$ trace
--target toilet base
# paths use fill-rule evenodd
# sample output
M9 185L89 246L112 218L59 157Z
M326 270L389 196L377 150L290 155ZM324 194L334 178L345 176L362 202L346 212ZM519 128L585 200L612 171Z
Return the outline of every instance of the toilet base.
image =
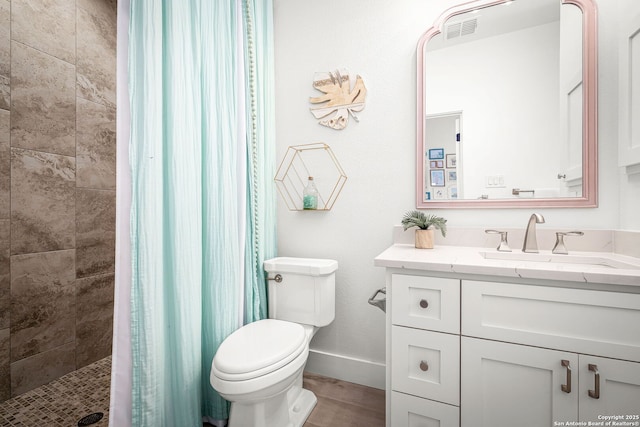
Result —
M308 417L317 403L317 399L314 393L309 390L302 388L299 384L294 384L288 391L258 402L232 402L228 427L302 427Z
M296 400L290 410L290 419L293 427L302 427L316 405L317 401L317 398L314 393L306 389L300 389L300 392Z

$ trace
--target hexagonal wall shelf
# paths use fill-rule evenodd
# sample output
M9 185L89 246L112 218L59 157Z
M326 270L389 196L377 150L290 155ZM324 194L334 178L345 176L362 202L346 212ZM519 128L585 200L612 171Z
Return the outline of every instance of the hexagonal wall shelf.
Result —
M347 179L346 175L330 147L324 143L313 143L288 147L287 151L277 171L274 181L289 210L303 210L303 192L309 176L313 176L319 193L317 210L330 210L338 197Z

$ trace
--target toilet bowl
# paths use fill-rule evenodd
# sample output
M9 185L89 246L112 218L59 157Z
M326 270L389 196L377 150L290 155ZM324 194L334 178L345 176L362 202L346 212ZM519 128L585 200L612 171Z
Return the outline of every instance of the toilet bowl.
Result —
M318 328L331 323L335 315L335 272L338 262L330 260L292 258L276 258L264 262L265 269L271 276L280 275L281 281L269 281L269 319L260 320L246 325L229 335L220 346L212 362L210 382L222 397L231 402L229 427L301 427L317 402L315 395L302 387L302 376L309 352L309 344Z

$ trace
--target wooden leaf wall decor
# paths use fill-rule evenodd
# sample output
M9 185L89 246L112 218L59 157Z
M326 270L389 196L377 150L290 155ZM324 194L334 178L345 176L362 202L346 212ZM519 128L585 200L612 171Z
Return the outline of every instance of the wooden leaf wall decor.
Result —
M311 113L319 120L319 124L338 130L342 130L347 126L350 114L357 122L359 120L355 113L363 110L367 90L361 77L357 74L353 88L348 71L345 69L340 69L333 72L318 72L314 74L313 87L324 94L316 97L310 97L310 103L319 105L310 108Z

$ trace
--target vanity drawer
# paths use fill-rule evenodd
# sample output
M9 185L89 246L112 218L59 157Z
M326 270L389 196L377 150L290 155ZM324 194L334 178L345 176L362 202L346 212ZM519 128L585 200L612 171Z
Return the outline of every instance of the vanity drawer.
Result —
M460 427L460 416L458 407L417 397L396 392L391 392L391 427L427 427L431 426L446 427Z
M460 281L456 279L450 279L398 274L393 274L391 281L391 310L392 324L452 333L460 333Z
M537 346L635 361L640 361L640 335L637 327L640 323L640 295L636 294L542 286L472 281L464 280L462 284L462 335Z
M391 355L391 389L397 391L454 405L459 405L460 361L460 336L396 326L392 326Z

